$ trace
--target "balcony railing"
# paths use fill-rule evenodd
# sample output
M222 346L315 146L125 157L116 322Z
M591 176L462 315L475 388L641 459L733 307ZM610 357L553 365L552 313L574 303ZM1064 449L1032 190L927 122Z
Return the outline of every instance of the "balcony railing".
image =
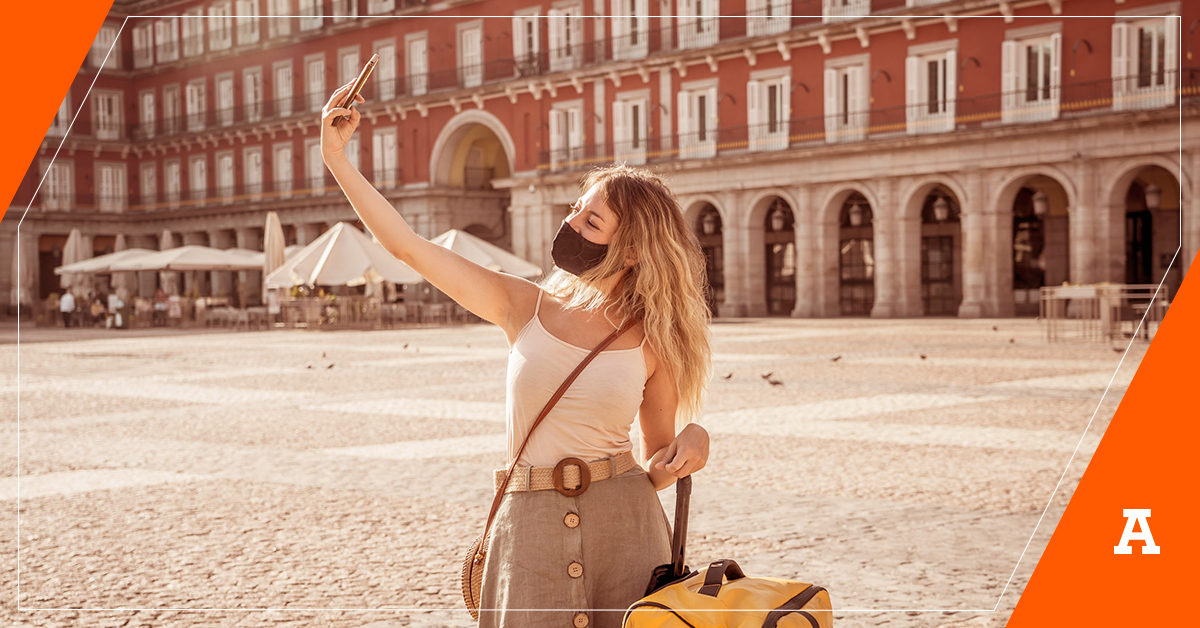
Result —
M571 149L569 156L559 151L540 151L538 169L544 171L575 170L620 160L649 163L750 153L906 136L911 133L946 133L1008 124L1004 104L1008 95L1001 92L973 97L956 99L952 124L940 115L914 119L908 105L876 108L832 116L819 115L792 118L773 128L769 124L723 127L706 130L703 140L697 133L671 134L665 139L653 129L637 151L622 145L594 144ZM1121 111L1114 107L1112 79L1067 83L1058 86L1059 101L1052 105L1046 102L1043 107L1054 107L1054 118L1070 118ZM1180 70L1181 87L1176 89L1176 97L1182 99L1200 99L1200 66ZM1166 106L1169 102L1156 92L1148 92L1137 108L1148 109ZM1020 124L1029 120L1052 119L1046 112L1029 113L1034 103L1021 109L1032 117L1013 121ZM858 120L856 124L845 125L846 120ZM1125 99L1138 97L1127 93Z

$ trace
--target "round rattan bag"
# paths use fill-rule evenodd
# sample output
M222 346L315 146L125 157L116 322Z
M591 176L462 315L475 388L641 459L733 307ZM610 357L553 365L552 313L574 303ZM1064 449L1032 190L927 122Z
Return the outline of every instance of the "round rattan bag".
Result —
M479 617L479 608L484 568L486 558L489 535L485 533L480 535L470 546L462 566L461 582L463 599L466 606L473 619L477 621Z

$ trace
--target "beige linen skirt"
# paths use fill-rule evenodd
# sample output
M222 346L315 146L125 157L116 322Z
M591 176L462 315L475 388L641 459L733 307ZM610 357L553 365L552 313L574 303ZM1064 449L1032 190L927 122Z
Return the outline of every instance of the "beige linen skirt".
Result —
M505 494L494 523L483 576L479 628L618 628L625 609L643 596L653 568L670 560L671 535L669 522L647 473L639 466L618 477L591 483L583 494L568 498L554 489Z

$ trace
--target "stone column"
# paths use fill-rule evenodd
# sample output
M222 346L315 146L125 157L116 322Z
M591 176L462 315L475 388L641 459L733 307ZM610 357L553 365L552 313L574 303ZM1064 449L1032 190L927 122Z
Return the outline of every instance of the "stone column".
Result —
M136 283L137 296L144 298L152 298L155 294L157 283L154 271L142 271L135 273L137 278ZM128 236L127 241L130 248L142 248L155 251L158 247L158 237L151 235L139 235L137 236Z
M1178 261L1185 277L1200 251L1200 149L1189 154L1184 152L1182 164L1192 163L1191 168L1185 168L1184 172L1189 172L1192 189L1183 189L1184 204L1180 209L1182 217L1181 259ZM1180 187L1185 186L1185 180L1179 180ZM1178 173L1172 173L1178 178Z
M719 193L717 198L725 211L722 223L722 237L725 301L718 305L718 316L723 317L744 317L748 315L750 300L748 292L748 276L750 271L747 264L746 245L746 237L742 213L748 209L739 205L740 196L730 193Z
M794 210L794 223L796 255L796 302L791 317L806 318L816 316L817 265L815 255L814 240L817 232L816 225L815 200L810 188L802 186L796 189L795 197L798 205Z
M262 304L262 282L263 278L261 269L250 271L239 271L238 277L239 304L243 306ZM259 251L263 250L263 239L260 228L255 227L236 229L236 247L240 248Z
M207 286L206 277L207 273L200 271L188 271L183 273L184 277L183 295L190 297L194 292L206 297L209 293ZM186 232L182 234L183 246L194 245L207 246L207 234L204 232Z
M871 318L893 318L901 315L900 305L900 274L901 270L897 253L897 233L894 180L879 181L878 206L871 206L875 260L875 293L874 304L870 314Z
M1110 280L1106 257L1112 249L1108 246L1113 231L1118 231L1121 238L1121 247L1116 262L1121 265L1123 282L1124 254L1124 216L1121 215L1119 231L1103 210L1098 194L1094 169L1091 165L1084 163L1077 169L1076 184L1076 207L1068 207L1069 221L1069 235L1070 282L1088 284Z
M986 188L983 175L976 170L967 175L966 190L967 198L960 201L961 209L960 221L962 233L962 284L963 298L958 310L958 316L965 318L978 318L986 315L985 301L987 297L987 272L986 268L987 252L986 222L987 202L984 196Z

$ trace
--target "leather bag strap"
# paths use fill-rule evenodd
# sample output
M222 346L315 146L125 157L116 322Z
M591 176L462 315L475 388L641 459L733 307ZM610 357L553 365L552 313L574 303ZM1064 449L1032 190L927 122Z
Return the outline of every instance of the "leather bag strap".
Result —
M524 450L533 432L545 418L553 407L581 372L593 358L625 332L637 323L630 319L623 326L616 330L594 348L569 375L550 399L528 431L525 438L510 464L504 479L494 498L484 530L484 538L488 535L506 488L516 467L516 464Z

